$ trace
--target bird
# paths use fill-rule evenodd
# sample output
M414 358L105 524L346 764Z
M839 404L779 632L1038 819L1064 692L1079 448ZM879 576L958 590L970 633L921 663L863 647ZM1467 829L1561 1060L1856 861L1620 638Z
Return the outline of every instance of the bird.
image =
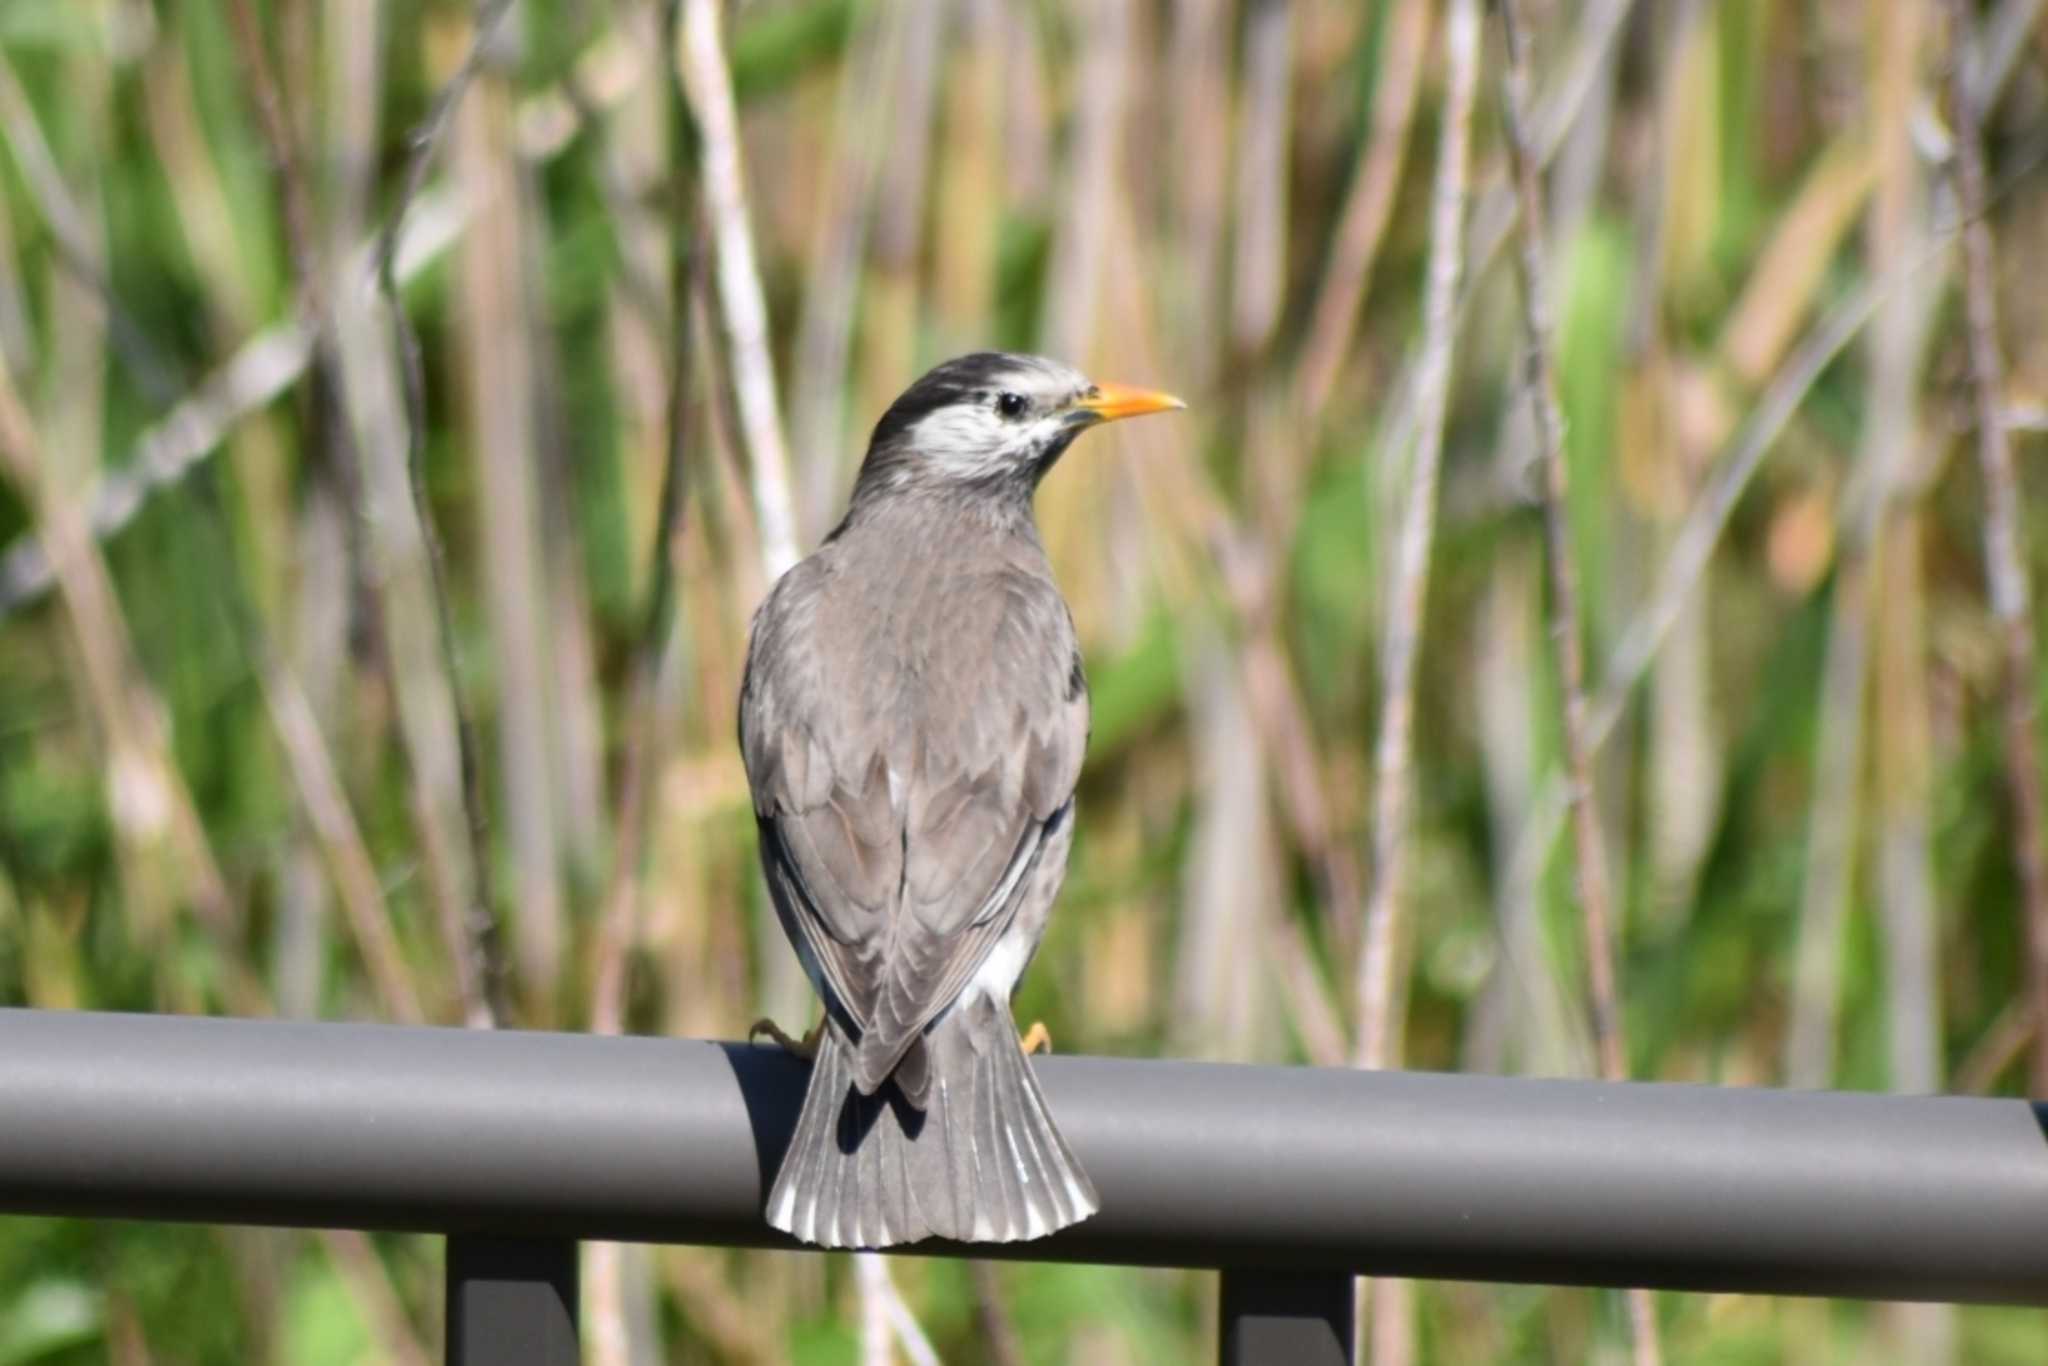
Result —
M1053 576L1031 507L1038 484L1083 431L1107 421L1185 407L1172 395L1091 380L1071 366L1039 356L981 351L943 362L909 385L875 424L843 518L816 550L779 578L753 617L738 711L739 742L758 827L760 860L779 921L825 1009L820 1024L799 1042L765 1019L754 1028L812 1060L804 1104L763 1210L768 1224L814 1246L874 1249L936 1238L987 1243L1034 1239L1091 1216L1100 1199L1053 1120L1026 1053L1047 1041L1041 1024L1020 1039L1010 1000L1045 931L1073 841L1075 792L1091 723L1086 677L1073 619Z

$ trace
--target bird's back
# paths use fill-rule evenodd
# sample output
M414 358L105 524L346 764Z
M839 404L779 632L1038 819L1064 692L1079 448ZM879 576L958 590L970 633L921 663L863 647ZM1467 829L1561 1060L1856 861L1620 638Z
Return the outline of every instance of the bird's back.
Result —
M742 747L769 858L790 864L785 923L821 991L871 1043L877 1067L957 994L998 936L1039 831L1071 798L1087 733L1087 699L1071 621L1028 522L1020 529L909 502L852 524L782 579L756 618L739 718Z
M1058 726L1077 700L1085 709L1085 689L1072 623L1035 537L942 516L879 518L847 529L787 574L757 614L748 662L741 726L750 777L765 773L763 745L794 722L819 752L806 756L808 769L821 759L839 774L862 770L879 754L906 780L913 769L978 771L1009 756L1020 730Z

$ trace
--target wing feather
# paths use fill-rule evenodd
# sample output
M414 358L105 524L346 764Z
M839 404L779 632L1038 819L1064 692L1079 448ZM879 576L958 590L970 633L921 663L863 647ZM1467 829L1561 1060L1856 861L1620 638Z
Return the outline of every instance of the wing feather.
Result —
M933 633L920 654L844 636L845 605L829 601L837 579L807 562L784 579L756 619L740 707L741 743L762 837L762 857L780 920L821 995L856 1047L856 1082L866 1092L880 1085L927 1026L955 1002L1014 918L1050 831L1067 818L1087 736L1088 709L1069 617L1048 577L1011 572L961 587L930 610L958 629Z

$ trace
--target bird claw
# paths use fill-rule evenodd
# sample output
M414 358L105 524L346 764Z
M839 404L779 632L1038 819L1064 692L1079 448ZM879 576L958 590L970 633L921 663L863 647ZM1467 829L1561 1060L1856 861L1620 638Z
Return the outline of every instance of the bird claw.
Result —
M1049 1055L1053 1052L1051 1036L1044 1022L1035 1020L1020 1037L1020 1046L1027 1056L1037 1052L1043 1052Z
M825 1024L822 1019L800 1039L793 1038L770 1018L762 1017L751 1026L748 1033L749 1044L764 1036L789 1052L808 1061L815 1061Z

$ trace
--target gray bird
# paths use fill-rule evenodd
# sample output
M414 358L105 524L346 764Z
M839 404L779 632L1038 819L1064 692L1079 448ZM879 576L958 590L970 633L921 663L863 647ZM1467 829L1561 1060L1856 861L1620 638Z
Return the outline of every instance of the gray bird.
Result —
M876 425L845 517L818 550L783 576L755 615L739 708L739 738L758 822L762 865L783 928L825 1006L825 1020L799 1045L766 1021L756 1027L814 1058L798 1126L767 1201L767 1222L807 1242L834 1247L883 1247L927 1238L1004 1242L1039 1237L1093 1214L1098 1197L1052 1120L1011 1017L1011 995L1040 941L1069 856L1075 788L1089 731L1089 700L1072 618L1054 582L1030 507L1038 482L1080 433L1102 421L1185 406L1167 395L1093 382L1068 366L1039 357L979 352L940 364L902 393Z

